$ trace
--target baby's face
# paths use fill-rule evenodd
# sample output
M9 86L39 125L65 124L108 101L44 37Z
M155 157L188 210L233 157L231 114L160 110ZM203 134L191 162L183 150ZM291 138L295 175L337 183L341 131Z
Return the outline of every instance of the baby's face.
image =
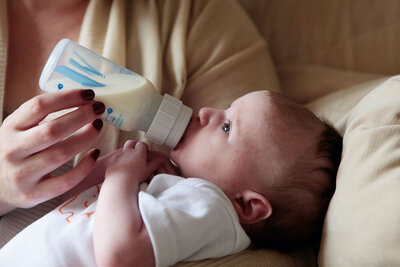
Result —
M266 181L258 181L253 177L260 177L260 173L254 173L255 169L272 175L278 171L293 158L287 151L294 148L290 143L297 143L297 140L291 140L290 130L282 121L281 115L273 108L267 91L258 91L250 93L235 100L227 110L221 110L209 108L203 108L199 111L198 116L192 118L183 139L171 153L171 157L180 168L184 177L194 177L206 179L216 184L227 194L236 192L245 188L255 190Z

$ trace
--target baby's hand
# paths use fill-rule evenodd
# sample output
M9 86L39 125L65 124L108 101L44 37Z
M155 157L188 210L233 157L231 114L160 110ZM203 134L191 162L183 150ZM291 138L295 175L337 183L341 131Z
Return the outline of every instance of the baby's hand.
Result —
M130 140L125 143L123 150L115 154L111 162L106 171L106 179L111 176L128 177L133 178L139 183L146 181L150 177L157 171L164 167L165 161L158 158L148 159L148 147L146 143Z

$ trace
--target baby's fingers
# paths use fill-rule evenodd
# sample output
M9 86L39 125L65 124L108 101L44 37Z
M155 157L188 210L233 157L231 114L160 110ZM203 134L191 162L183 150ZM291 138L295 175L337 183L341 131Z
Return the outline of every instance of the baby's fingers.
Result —
M166 171L161 173L165 173L173 175L179 175L176 167L169 159L167 162L164 162L164 171Z
M141 158L146 160L147 158L148 145L146 143L139 141L131 140L129 140L125 142L123 150L125 152L134 152L134 154L140 158Z
M167 155L161 152L155 151L149 151L148 154L148 161L150 162L157 159L158 160L163 162L163 166L162 169L157 170L157 173L165 173L173 175L179 175L177 169L177 167L175 166Z
M168 174L177 175L177 173L168 166L167 165L164 159L160 158L156 158L154 159L149 161L147 165L146 174L147 174L146 177L149 177L154 174L160 174L164 173Z
M136 145L139 142L135 140L129 140L127 141L126 141L124 145L123 150L132 149L134 149Z

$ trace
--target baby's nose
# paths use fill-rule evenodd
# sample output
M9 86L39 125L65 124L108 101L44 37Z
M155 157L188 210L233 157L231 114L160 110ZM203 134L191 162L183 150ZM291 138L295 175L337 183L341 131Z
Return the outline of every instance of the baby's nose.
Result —
M213 109L212 108L204 107L199 110L198 115L200 119L200 124L203 126L208 124L213 111Z

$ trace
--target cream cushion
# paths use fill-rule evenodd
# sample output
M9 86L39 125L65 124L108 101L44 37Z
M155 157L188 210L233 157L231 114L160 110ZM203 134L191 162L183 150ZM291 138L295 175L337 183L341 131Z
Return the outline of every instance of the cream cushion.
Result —
M350 86L341 90L334 91L334 92L319 98L313 101L306 103L305 106L315 113L318 117L331 123L342 135L344 134L347 121L352 109L358 104L360 100L377 87L387 80L390 77L380 77L371 80Z
M400 159L400 89L400 76L396 76L383 83L362 99L348 114L342 121L343 133L343 148L342 160L337 177L337 188L328 209L325 221L318 260L319 266L400 266L400 260L400 210L397 205L400 201L400 169L399 165ZM317 107L314 102L312 107Z

